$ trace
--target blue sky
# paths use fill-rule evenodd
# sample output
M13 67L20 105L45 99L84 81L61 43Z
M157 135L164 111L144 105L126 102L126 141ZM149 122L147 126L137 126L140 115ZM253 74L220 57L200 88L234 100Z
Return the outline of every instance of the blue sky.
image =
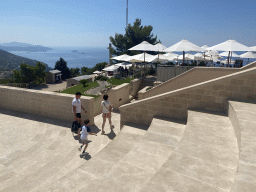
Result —
M115 35L115 33L124 33L126 22L126 0L42 0L38 1L34 0L1 0L0 7L0 44L3 43L16 41L47 46L73 46L96 47L107 47L109 42L109 37ZM129 0L129 23L133 23L137 17L142 19L142 25L153 25L153 34L157 35L164 45L170 46L176 43L182 39L186 39L200 46L205 45L212 46L230 39L234 39L239 42L248 46L256 46L256 0L170 0Z

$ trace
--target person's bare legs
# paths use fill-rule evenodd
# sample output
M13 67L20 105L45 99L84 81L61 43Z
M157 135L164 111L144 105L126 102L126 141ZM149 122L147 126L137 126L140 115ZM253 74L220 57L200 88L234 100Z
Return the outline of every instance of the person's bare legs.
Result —
M106 120L106 117L103 117L102 132L102 134L106 133L104 132L104 128Z
M87 143L84 148L83 152L85 152L86 148L87 150L88 144L89 143Z
M109 119L110 129L114 128L113 124L112 126L111 116L110 118L109 116L108 121Z

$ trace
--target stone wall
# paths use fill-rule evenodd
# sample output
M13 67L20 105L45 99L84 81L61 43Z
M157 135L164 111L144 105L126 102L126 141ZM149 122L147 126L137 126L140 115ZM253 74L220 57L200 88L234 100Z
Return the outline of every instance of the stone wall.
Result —
M223 76L234 73L240 71L256 67L256 62L253 62L241 68L226 68L206 67L196 67L177 76L159 85L155 86L151 89L149 91L145 92L143 98L147 98L160 94L178 89L195 84L206 81Z
M120 107L121 119L121 127L127 122L131 122L139 124L148 125L151 123L153 116L157 115L176 119L187 120L187 109L198 110L203 110L212 111L225 112L227 108L227 100L250 101L256 101L256 67L250 69L244 70L228 75L211 80L200 83L180 89L172 91L148 98L124 105Z
M78 80L71 78L69 79L67 79L66 89L67 88L68 88L74 85L80 84L80 82ZM92 78L88 78L90 79L85 79L89 82L87 83L92 82Z
M3 108L26 113L34 114L47 117L63 120L67 120L74 121L74 115L72 112L72 102L74 95L44 91L34 90L4 86L0 86L0 107ZM82 96L81 99L82 105L87 109L87 113L82 112L82 119L88 118L93 125L94 123L93 108L94 98Z
M127 83L124 83L124 84L117 86L111 89L104 94L107 94L109 96L108 101L110 101L115 110L116 109L118 109L118 107L129 102L129 86L131 86ZM93 111L94 116L98 115L99 114L102 112L102 108L101 103L103 100L103 95L101 95L101 96L95 99L94 100L94 113Z
M150 88L150 86L147 86L145 87L141 90L138 92L138 100L144 99L144 96L147 91L148 88Z
M195 84L202 82L219 77L233 73L234 73L240 70L239 69L227 68L219 68L213 67L215 68L197 67L196 67L182 74L159 85L154 87L150 90L147 92L145 92L143 98L146 98L154 96L160 94L178 89Z
M195 67L179 66L178 67L172 66L158 66L157 69L157 81L161 81L164 82L175 77L176 76L177 76Z
M135 79L130 82L130 87L129 94L134 97L137 93L140 85L142 81L142 78L138 78L140 79Z

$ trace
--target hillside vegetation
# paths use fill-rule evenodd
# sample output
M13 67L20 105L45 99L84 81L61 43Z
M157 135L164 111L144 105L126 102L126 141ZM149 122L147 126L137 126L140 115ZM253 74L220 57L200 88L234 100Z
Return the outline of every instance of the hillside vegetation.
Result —
M15 55L6 51L0 49L0 70L4 70L8 63L9 63L8 67L5 69L10 70L17 68L18 67L19 67L22 62L32 66L36 66L36 65L38 61ZM52 70L52 68L48 67L48 65L44 63L43 63L46 67L46 71Z

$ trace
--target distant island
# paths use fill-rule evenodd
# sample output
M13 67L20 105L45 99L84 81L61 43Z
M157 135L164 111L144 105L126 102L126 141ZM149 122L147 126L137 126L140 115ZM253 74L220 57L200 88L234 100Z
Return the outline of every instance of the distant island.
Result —
M21 51L38 52L45 52L49 50L53 50L51 48L42 46L40 45L35 45L24 43L16 42L12 42L10 43L6 43L0 44L0 49L6 51Z
M8 70L18 69L18 68L23 61L25 63L32 66L36 66L37 60L34 60L19 56L16 55L0 49L0 70L5 70L5 66L7 71ZM52 70L48 65L42 62L46 67L46 72Z
M79 52L76 50L72 50L72 52Z

